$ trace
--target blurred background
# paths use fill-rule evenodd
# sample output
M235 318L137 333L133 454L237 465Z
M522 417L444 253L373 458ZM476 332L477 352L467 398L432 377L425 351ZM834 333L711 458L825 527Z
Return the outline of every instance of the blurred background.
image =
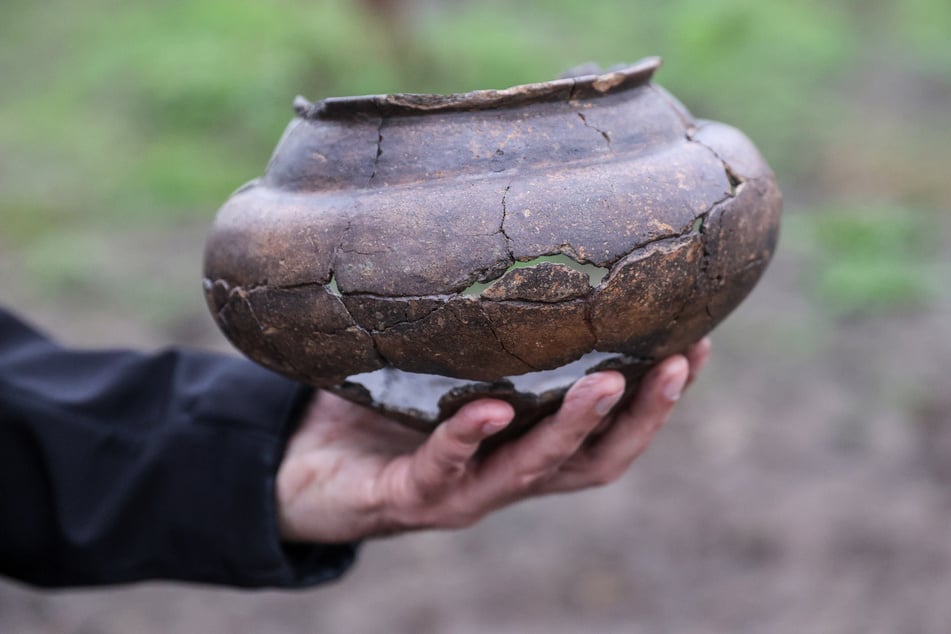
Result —
M201 247L215 210L235 187L261 173L300 93L312 99L361 93L462 91L546 80L583 61L611 64L656 54L666 61L656 77L698 116L734 123L754 139L777 173L786 201L783 238L775 261L755 292L714 335L715 358L654 446L622 481L603 490L527 503L465 532L418 534L367 544L358 567L340 585L296 593L250 593L158 583L108 590L45 593L0 580L0 631L68 633L169 632L570 632L945 633L951 620L951 224L951 8L947 0L862 1L532 0L194 1L4 0L0 13L0 299L73 345L154 347L175 344L230 350L206 313L200 290Z

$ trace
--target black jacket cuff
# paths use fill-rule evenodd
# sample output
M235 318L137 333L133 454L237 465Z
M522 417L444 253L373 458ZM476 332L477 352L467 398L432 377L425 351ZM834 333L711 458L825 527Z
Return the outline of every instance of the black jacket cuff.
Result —
M68 351L0 309L0 535L0 572L33 584L48 586L113 584L150 579L170 579L248 587L301 587L334 579L354 561L354 544L285 546L278 537L274 481L288 439L313 391L245 360L194 351L171 350L148 355L126 351Z

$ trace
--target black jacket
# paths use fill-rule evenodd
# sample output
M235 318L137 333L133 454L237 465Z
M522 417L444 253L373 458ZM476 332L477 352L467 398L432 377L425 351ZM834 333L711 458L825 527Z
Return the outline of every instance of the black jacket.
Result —
M244 360L193 351L171 350L148 355L126 351L67 351L0 309L0 573L41 586L112 584L148 579L171 579L240 586L305 586L336 578L354 559L354 545L282 545L277 534L274 489L275 474L296 413L312 391Z

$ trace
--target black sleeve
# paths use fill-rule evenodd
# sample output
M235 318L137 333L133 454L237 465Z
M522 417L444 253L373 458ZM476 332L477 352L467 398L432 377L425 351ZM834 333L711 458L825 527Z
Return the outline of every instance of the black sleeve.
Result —
M294 416L311 391L244 360L191 351L171 350L148 355L125 351L75 352L62 348L0 309L0 573L41 586L113 584L148 579L172 579L250 587L300 587L336 578L354 561L353 544L283 546L276 529L275 475Z

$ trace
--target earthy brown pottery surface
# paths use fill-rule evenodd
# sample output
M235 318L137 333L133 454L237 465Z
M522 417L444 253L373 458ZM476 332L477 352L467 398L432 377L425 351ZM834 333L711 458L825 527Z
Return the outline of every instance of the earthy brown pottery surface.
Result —
M324 387L381 410L419 429L427 429L469 400L490 394L513 402L525 426L556 408L569 383L595 368L618 368L629 377L629 393L653 362L682 349L712 329L748 294L768 264L777 240L782 201L772 173L751 142L739 130L714 122L695 120L679 102L649 80L660 61L650 58L622 69L505 89L454 95L388 95L295 102L296 113L262 177L238 190L219 212L205 249L205 289L211 311L228 338L249 357L294 379Z

